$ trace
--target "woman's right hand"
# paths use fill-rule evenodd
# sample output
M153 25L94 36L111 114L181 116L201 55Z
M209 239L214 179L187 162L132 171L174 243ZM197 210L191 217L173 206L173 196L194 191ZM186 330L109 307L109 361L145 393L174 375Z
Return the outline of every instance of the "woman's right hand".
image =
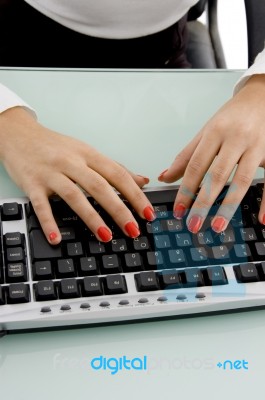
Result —
M155 218L155 213L151 204L140 188L148 182L148 178L132 174L121 165L105 156L89 145L73 138L50 130L38 123L29 112L20 107L16 107L7 110L0 114L0 137L1 141L0 158L10 176L29 198L35 211L47 240L52 244L58 244L61 240L61 234L54 218L48 197L57 193L74 211L85 223L100 241L109 242L112 238L112 232L100 216L88 201L83 191L88 193L104 208L126 235L133 238L137 237L140 233L138 224L130 210L125 205L113 188L123 195L141 217L151 221Z

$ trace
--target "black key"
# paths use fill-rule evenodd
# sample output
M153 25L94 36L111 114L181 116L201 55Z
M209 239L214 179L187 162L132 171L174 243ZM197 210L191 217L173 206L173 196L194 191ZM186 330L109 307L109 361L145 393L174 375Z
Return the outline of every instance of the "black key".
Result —
M41 230L37 230L33 229L29 234L30 238L31 253L33 261L38 260L44 260L57 258L61 258L62 256L62 250L60 246L53 246L49 244L42 231Z
M234 247L235 254L237 258L247 260L251 255L250 249L248 245L249 244L235 244Z
M149 266L154 267L158 266L163 265L163 257L161 252L159 251L155 252L147 252L147 259Z
M133 241L134 250L138 251L141 250L148 250L149 248L149 243L147 237L142 236L142 237L135 238Z
M26 303L30 301L30 294L29 285L21 283L22 284L11 284L11 285L7 287L7 303L9 304L13 304Z
M113 273L121 272L122 270L118 256L115 254L113 255L106 255L102 256L102 264L103 266L102 273L110 274Z
M175 235L177 244L178 247L182 247L191 246L193 245L192 239L190 234L186 233L181 233L183 234L177 234Z
M256 242L255 245L257 253L260 256L265 256L265 242Z
M162 288L165 289L174 289L179 288L182 286L181 283L180 276L177 272L169 270L165 270L164 272L159 275Z
M142 258L139 253L128 253L126 254L125 255L125 265L124 269L129 272L132 271L136 271L143 270L143 265Z
M135 274L136 287L138 291L148 291L159 290L159 284L157 276L155 272L151 271L149 272L142 272L138 274Z
M21 263L15 263L13 264L9 264L7 265L6 278L6 282L10 283L21 282L26 282L28 278L27 273L27 269L25 264Z
M225 273L224 268L223 268L220 266L215 266L211 267L208 267L204 272L203 270L205 279L207 285L213 286L214 285L220 285L227 284L228 282Z
M178 232L182 230L183 228L183 222L180 220L172 219L168 219L170 220L162 220L161 222L162 230L165 231L174 232Z
M79 289L78 284L76 279L64 279L66 280L62 280L59 284L59 296L61 299L70 298L75 298L80 297Z
M122 275L112 275L110 276L106 276L105 281L104 279L105 289L105 293L108 294L115 294L126 293L127 291L126 281L124 276Z
M177 249L179 250L169 250L169 257L170 261L173 265L174 267L179 268L177 267L182 267L186 265L186 258L183 250L181 249Z
M153 234L161 233L163 229L162 228L160 221L156 221L152 222L147 222L146 225L146 229L148 233Z
M215 260L229 260L230 256L229 255L229 250L227 246L223 245L219 246L213 246L212 248L213 256Z
M219 240L222 244L226 244L233 243L236 241L234 232L236 232L231 228L229 228L219 234Z
M203 247L195 247L197 248L192 248L190 249L191 257L194 262L198 264L208 264L208 255L206 249Z
M71 259L59 259L57 263L57 274L56 272L57 277L62 278L72 277L76 276L76 272L73 260Z
M75 240L76 236L75 231L73 227L60 227L60 231L61 235L63 241L71 241Z
M4 291L2 287L0 285L0 305L4 305L5 304L5 300Z
M204 281L203 277L202 272L200 269L196 268L190 268L192 269L187 269L185 272L185 284L186 282L187 286L192 287L202 286L204 285Z
M54 276L52 268L51 262L47 260L43 261L36 261L33 265L33 276L34 280L48 280L53 278Z
M12 203L4 203L1 210L2 218L3 221L20 220L22 219L22 205L15 202Z
M67 243L67 255L70 257L79 256L83 256L83 250L81 242L78 242L74 243Z
M168 214L167 207L166 205L154 205L154 210L156 214L156 217L160 219L163 218L168 218Z
M256 265L260 274L260 275L263 281L264 279L265 281L265 262L262 262L258 265Z
M91 254L100 254L105 253L105 248L104 244L100 243L102 242L91 241L90 243L89 241L89 250Z
M102 285L99 277L94 276L96 277L85 277L82 282L82 292L83 296L98 296L103 294Z
M6 247L18 246L22 246L23 248L25 237L25 235L20 233L21 232L14 232L10 233L6 233L4 236L4 243Z
M6 257L7 261L12 263L21 261L24 262L25 258L25 254L23 248L21 247L11 247L6 249Z
M244 283L251 282L256 282L260 280L259 277L257 269L255 264L251 263L247 263L245 264L241 264L237 266L234 266L234 269L236 277L239 283L240 282Z
M40 223L39 222L35 214L34 215L30 215L28 219L27 220L27 224L28 230L29 232L34 229L41 229Z
M122 252L127 251L127 247L126 240L124 239L114 239L111 241L112 249L113 253L120 252Z
M36 302L37 301L54 300L58 299L57 298L57 293L55 285L53 281L41 281L43 282L38 282L38 283L34 285Z
M82 276L97 275L99 272L95 257L82 257L80 260L80 268L79 275Z
M254 229L252 228L241 228L240 231L241 237L244 242L247 241L252 241L257 240L256 234Z
M213 237L211 232L207 231L203 232L199 232L197 235L197 239L199 244L202 245L209 245L213 243L214 241Z
M160 249L167 248L171 247L170 239L168 235L155 235L154 238L154 244L156 249Z

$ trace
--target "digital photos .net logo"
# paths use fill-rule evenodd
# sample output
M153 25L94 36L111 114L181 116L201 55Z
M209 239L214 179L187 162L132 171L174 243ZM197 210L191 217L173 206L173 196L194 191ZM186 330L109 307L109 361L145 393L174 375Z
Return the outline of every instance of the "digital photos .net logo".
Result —
M109 370L113 376L114 375L123 370L135 370L140 371L147 370L147 356L145 355L142 357L137 357L130 359L124 355L118 358L113 357L107 358L100 355L99 357L95 357L90 361L90 365L93 370Z

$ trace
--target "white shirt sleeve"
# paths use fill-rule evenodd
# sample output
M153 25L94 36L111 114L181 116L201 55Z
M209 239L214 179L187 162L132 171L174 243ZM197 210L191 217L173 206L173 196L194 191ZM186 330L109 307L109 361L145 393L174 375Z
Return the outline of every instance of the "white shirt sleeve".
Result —
M13 107L20 106L27 110L36 118L37 118L34 109L30 106L17 95L9 89L0 83L0 113L1 113L6 110Z
M234 95L239 92L246 83L251 76L257 74L265 74L265 47L264 50L258 54L253 64L242 76L237 82L234 88Z

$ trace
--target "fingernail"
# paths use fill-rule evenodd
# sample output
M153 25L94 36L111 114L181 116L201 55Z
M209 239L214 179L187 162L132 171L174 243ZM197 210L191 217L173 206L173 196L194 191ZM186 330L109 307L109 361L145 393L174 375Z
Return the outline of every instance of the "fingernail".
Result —
M202 224L202 219L201 217L197 215L193 215L189 221L188 223L188 227L189 231L190 231L195 234L198 232Z
M162 180L163 179L163 175L169 170L167 169L165 170L159 175L158 180Z
M112 239L112 235L111 231L107 228L103 226L99 228L98 227L97 233L100 238L103 242L107 242L111 240Z
M49 235L49 239L52 243L57 237L57 233L55 232L51 232Z
M151 221L155 220L156 219L156 215L153 209L149 206L148 206L144 208L143 213L146 220Z
M173 213L175 218L178 219L182 219L185 214L186 210L186 208L183 203L178 203L174 208L174 209Z
M149 183L150 179L149 181L149 178L138 174L137 176L138 176L143 179L144 179L144 180L146 184Z
M128 222L127 224L126 222L125 229L127 233L131 238L135 238L139 236L140 235L140 231L136 224L133 222Z
M212 229L217 233L219 233L223 231L226 224L226 222L225 218L221 217L216 217L213 221L211 225Z

